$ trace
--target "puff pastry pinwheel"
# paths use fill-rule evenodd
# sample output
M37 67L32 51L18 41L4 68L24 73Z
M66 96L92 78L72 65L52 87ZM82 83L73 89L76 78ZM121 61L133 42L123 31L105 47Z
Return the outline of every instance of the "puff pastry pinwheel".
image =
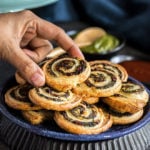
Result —
M56 90L50 87L45 85L46 86L34 88L29 91L29 96L32 102L40 106L45 109L50 110L54 110L61 111L70 109L78 105L81 101L81 97L76 95L69 90L65 92Z
M94 70L98 70L102 68L106 70L108 70L114 73L118 76L119 76L122 82L123 82L127 81L128 77L128 74L125 68L122 66L118 64L116 64L106 60L95 60L97 61L92 61L91 60L90 65L93 71Z
M71 89L77 85L78 84L86 80L90 74L90 67L89 63L85 60L71 57L66 54L62 54L62 55L56 57L52 59L45 63L43 67L43 72L44 70L47 85L48 85L60 91L66 91Z
M78 84L74 89L73 87L73 92L77 94L89 97L103 97L110 96L119 91L121 87L121 81L119 77L113 73L107 70L101 69L100 69L95 71L96 70L91 71L91 73L87 80L80 84Z
M122 113L118 115L119 114L115 112L115 113L110 114L112 118L113 122L113 125L117 125L115 124L120 125L130 124L135 122L139 120L143 116L144 112L144 110L142 109L136 112L131 114L132 113L123 113L122 115Z
M14 109L23 110L40 110L41 108L41 107L32 103L29 98L28 95L29 90L33 87L32 86L28 84L23 84L25 85L17 85L9 89L5 94L5 101L8 106L14 108Z
M37 125L42 123L46 120L50 120L53 119L53 111L46 110L42 109L43 110L28 110L30 111L27 110L21 111L22 114L25 119L29 122L34 125Z
M143 85L137 83L132 81L128 81L123 83L121 88L119 92L118 92L112 96L103 98L103 102L107 104L113 109L122 113L128 112L130 113L134 113L142 109L147 103L149 99L149 97L148 93Z
M112 120L109 114L103 113L103 111L102 110L97 108L95 105L91 105L85 102L81 102L78 106L70 110L58 112L57 110L54 115L54 119L60 128L61 128L67 131L68 132L76 134L97 134L105 131L109 129L112 125Z
M110 106L106 104L101 101L100 104L99 102L97 107L99 107L105 112L110 114L112 118L113 122L113 125L124 125L133 123L139 120L143 116L144 110L145 109L142 109L134 113L127 113L129 112L122 113L118 111L116 111L109 107Z

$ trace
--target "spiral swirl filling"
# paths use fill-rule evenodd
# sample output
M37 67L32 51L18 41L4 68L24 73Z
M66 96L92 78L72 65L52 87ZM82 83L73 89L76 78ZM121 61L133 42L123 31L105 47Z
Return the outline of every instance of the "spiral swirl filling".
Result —
M124 76L123 75L122 73L118 68L118 67L108 64L104 63L96 63L92 65L91 66L91 70L94 71L98 71L102 69L102 68L112 72L118 75L120 79Z
M54 76L59 76L57 75L61 74L65 76L69 76L81 74L86 68L87 66L86 62L84 60L80 60L73 58L66 57L64 58L59 59L61 58L59 58L55 59L48 64L47 67L48 72L50 72L50 74Z
M105 70L100 70L98 71L92 71L89 78L85 81L85 84L89 87L94 87L98 89L106 89L110 87L114 86L117 80L117 77L112 73Z
M47 57L39 63L37 64L41 67L43 67L44 64L49 60L51 59L48 57Z
M72 95L71 91L61 92L54 89L50 87L46 86L44 87L36 88L36 93L41 97L43 97L47 99L48 100L52 100L58 102L62 102L67 101L71 99L73 94Z
M121 89L122 92L127 93L139 93L144 91L144 87L141 85L135 83L129 82L127 83L123 83Z
M30 100L28 96L28 94L29 90L33 87L29 85L20 85L22 86L18 86L15 88L10 92L11 97L13 97L13 98L18 100L19 101L26 102L30 102Z
M80 105L70 110L66 111L62 111L61 113L65 119L74 124L82 126L93 127L99 124L100 124L101 120L100 119L100 114L98 110L94 105L90 105L82 103Z

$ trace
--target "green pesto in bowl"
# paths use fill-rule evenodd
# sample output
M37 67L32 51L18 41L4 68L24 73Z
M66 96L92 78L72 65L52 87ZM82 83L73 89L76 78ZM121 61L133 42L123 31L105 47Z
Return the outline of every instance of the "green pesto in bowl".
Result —
M116 37L116 36L109 34L107 34L95 40L91 45L85 46L80 48L82 52L92 54L106 54L112 51L118 46L120 45L120 41L119 38Z

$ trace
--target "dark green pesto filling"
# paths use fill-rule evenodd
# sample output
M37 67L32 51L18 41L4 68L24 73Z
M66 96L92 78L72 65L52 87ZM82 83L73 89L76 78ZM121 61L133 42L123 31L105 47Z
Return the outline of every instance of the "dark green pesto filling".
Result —
M104 67L104 69L106 69L112 72L116 72L113 70L117 70L120 80L122 77L122 73L117 67L113 66L112 67L111 65L112 69L107 67L110 66L105 64Z
M112 96L114 97L126 97L122 95L118 93L117 93Z
M97 114L96 110L92 108L96 107L93 105L91 105L85 102L82 102L82 104L86 107L84 107L81 105L78 106L68 111L75 117L78 118L78 117L82 117L84 121L84 119L88 120L86 119L91 119L92 117L93 121L92 119L92 122L84 122L83 120L83 122L76 120L73 119L68 116L66 111L62 111L61 113L65 119L73 123L78 125L92 127L97 125L97 123L98 125L100 121L99 119L95 120L94 119L95 118ZM84 110L85 112L87 108L87 111L89 108L91 112L90 113L88 116L84 116Z
M75 72L67 72L68 69L72 68L75 64L76 63L72 60L73 61L69 60L64 60L62 61L56 65L56 70L62 74L63 75L64 75L68 76L77 75L81 73L85 70L87 66L84 60L79 60L79 64L74 71ZM56 76L56 75L51 69L51 68L54 62L58 60L58 58L52 61L52 62L48 64L47 68L48 72L50 72L51 75Z
M121 91L125 93L139 93L144 91L144 87L140 85L134 83L128 84L129 82L127 84L123 84L121 88ZM139 88L134 89L134 86L138 86Z
M63 98L67 99L69 96L70 95L69 92L64 92L64 94L59 95L59 92L53 89L49 87L41 87L42 90L45 90L43 91L47 93L51 96L47 96L42 93L41 94L39 88L36 88L36 93L41 97L43 97L47 99L48 100L52 100L58 102L62 102L63 101L62 97ZM58 94L56 93L58 92Z
M85 84L89 87L94 87L98 89L106 89L110 87L114 86L114 85L116 82L117 78L111 73L107 72L108 76L112 77L111 78L111 83L110 81L107 85L101 86L97 86L94 84L90 82L91 81L87 79L85 82ZM99 74L94 75L96 74L91 74L89 78L92 78L94 82L100 82L98 83L103 82L106 80L106 77L99 73ZM103 72L105 72L104 70Z
M114 66L110 66L112 67L111 69L109 64L101 63L96 63L91 66L93 67L97 66L102 65L102 68L106 69L112 72L114 72L114 70L118 70L117 71L121 80L122 76L122 72L116 67ZM97 68L92 69L92 71L98 71L102 69L99 67L95 67Z
M29 85L23 85L22 87L22 85L18 87L11 91L10 95L12 95L10 96L18 100L19 101L26 102L30 102L29 97L28 99L28 94L29 90L33 87Z
M91 113L87 116L82 116L82 113L83 115L85 110L86 112L85 108L80 105L79 106L74 108L70 110L71 114L73 114L73 116L77 117L81 117L81 116L85 119L89 119L97 117L96 116L96 112L97 114L96 110L95 112L92 106L87 106L86 109L91 109Z
M92 110L91 114L87 117L83 117L82 115L83 120L85 119L89 119L93 118L93 121L91 122L85 122L83 121L83 122L76 120L73 119L68 117L67 113L64 111L60 113L64 116L64 118L70 122L71 122L78 125L92 127L97 125L98 123L99 125L100 120L96 120L95 122L94 117L96 116L96 112ZM70 112L74 114L72 115L76 115L74 116L77 117L81 116L80 112L77 116L77 113L75 113L72 111Z

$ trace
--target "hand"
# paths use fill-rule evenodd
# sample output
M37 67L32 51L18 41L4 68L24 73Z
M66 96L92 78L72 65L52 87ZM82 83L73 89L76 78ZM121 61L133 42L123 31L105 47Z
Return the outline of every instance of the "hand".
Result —
M67 36L63 30L57 26L40 18L34 14L30 11L26 10L21 12L14 13L0 14L0 58L5 60L12 64L30 84L32 84L35 86L40 86L44 85L45 81L45 79L44 75L42 71L37 64L37 62L39 62L52 50L52 46L50 42L48 41L54 40L65 50L71 55L77 57L84 58L81 52L69 36Z

